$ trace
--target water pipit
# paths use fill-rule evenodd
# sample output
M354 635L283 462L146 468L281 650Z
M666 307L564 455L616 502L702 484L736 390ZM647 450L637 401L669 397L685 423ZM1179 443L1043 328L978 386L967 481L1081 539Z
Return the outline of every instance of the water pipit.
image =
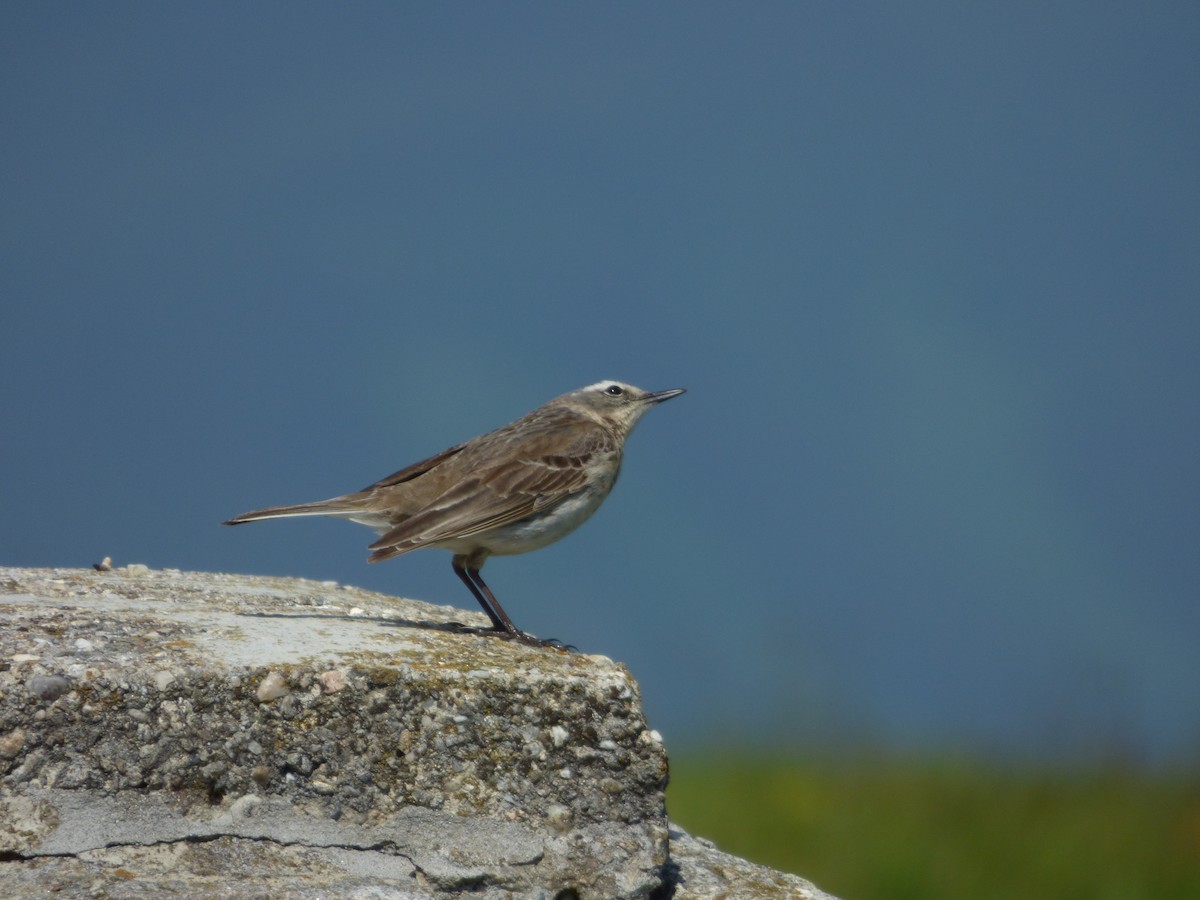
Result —
M232 525L263 519L316 515L343 518L371 527L382 536L369 546L373 563L428 546L453 551L452 567L487 614L496 634L531 641L514 625L479 574L488 556L517 554L539 549L571 533L591 516L609 494L619 474L624 444L640 417L653 406L685 392L681 389L650 392L616 381L603 381L558 397L508 425L455 446L401 470L357 492L313 503L272 507L242 514L224 523Z

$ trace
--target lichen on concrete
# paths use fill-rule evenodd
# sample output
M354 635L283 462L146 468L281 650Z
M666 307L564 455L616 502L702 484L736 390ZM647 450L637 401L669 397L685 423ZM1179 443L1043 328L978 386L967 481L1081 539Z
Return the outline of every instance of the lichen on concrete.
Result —
M666 897L674 889L664 797L668 762L660 738L646 726L636 683L625 668L604 657L534 647L464 631L458 623L485 625L484 616L328 583L128 567L111 571L0 569L0 876L16 897L100 885L109 896L150 896L167 889L185 896L237 896L226 881L236 861L258 872L266 895L303 897L371 891L370 896L439 897L471 892L487 897Z

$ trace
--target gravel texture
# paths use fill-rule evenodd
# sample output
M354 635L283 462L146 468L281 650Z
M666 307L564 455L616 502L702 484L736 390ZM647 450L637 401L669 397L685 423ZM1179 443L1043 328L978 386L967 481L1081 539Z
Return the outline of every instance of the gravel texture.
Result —
M672 861L664 798L668 761L660 739L645 723L637 686L625 668L604 657L533 647L463 631L456 623L487 625L484 616L323 582L161 570L132 566L107 571L0 568L0 879L7 895L242 897L545 897L823 896L804 881L762 894L742 872L743 894L701 861L719 852L676 831L681 853Z

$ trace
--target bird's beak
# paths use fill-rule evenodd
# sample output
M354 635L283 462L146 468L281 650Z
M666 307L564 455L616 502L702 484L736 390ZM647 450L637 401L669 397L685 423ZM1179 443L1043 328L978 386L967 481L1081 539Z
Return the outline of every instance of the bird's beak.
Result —
M643 399L644 402L651 404L657 404L682 394L686 392L685 389L672 389L668 390L648 393Z

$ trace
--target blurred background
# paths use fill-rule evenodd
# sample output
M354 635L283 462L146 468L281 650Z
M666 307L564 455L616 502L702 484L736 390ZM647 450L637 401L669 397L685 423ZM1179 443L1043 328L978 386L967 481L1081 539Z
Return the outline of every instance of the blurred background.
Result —
M247 509L338 495L518 416L560 393L607 377L690 393L648 416L630 442L621 484L582 531L537 554L492 561L486 577L519 626L625 662L642 685L648 716L673 754L672 814L687 828L851 896L1014 896L1100 896L1017 865L1035 844L1075 873L1131 856L1123 896L1200 896L1200 552L1200 414L1200 8L1193 3L848 4L829 2L732 4L7 3L0 8L3 264L0 268L0 564L81 567L98 561L327 579L474 609L441 551L367 566L368 530L342 522L297 520L224 530L218 522Z

